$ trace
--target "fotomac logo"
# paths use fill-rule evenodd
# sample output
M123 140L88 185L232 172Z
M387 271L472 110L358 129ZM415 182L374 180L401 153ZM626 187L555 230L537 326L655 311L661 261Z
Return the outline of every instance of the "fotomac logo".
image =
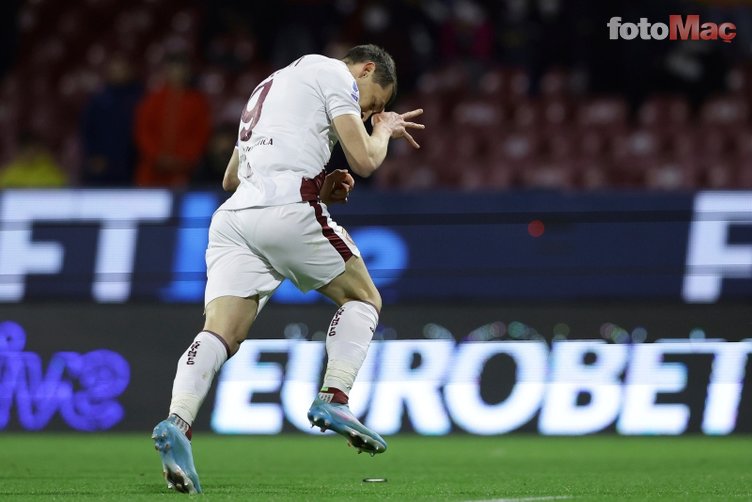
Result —
M730 43L736 36L736 24L729 22L719 24L712 22L706 22L700 23L700 15L688 15L684 18L680 15L670 15L668 24L659 22L650 23L647 18L640 18L639 23L623 22L621 17L612 17L607 24L609 31L609 39L614 40L619 39L632 40L638 37L643 40L696 40L716 40L720 38L723 42Z

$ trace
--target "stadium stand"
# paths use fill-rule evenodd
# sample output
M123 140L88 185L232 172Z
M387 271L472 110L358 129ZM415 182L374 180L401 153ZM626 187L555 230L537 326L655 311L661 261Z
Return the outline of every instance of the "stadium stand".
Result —
M404 71L411 76L402 87L396 110L422 106L427 129L419 135L424 148L416 152L397 145L372 186L384 190L451 188L465 190L646 188L660 190L685 190L701 188L748 188L752 186L752 127L749 110L752 72L742 57L727 57L728 66L721 89L708 86L702 99L679 88L655 84L637 100L631 92L599 86L593 72L564 57L546 64L524 65L515 62L511 42L496 42L501 57L489 60L485 37L481 53L462 54L460 41L452 39L451 51L442 55L447 16L431 12L427 3L418 2L410 8L391 2L381 9L411 13L413 26L423 27L425 36L438 41L423 59L414 46L409 54L396 54L397 59L416 63ZM116 0L82 0L67 2L36 0L23 3L18 11L18 49L13 66L0 83L0 162L4 163L16 153L18 135L30 130L42 138L74 180L81 161L77 122L86 98L102 84L105 63L113 53L126 54L149 85L164 54L176 49L190 52L196 61L197 85L209 99L215 129L234 123L250 91L274 66L269 39L257 25L270 18L268 13L249 30L239 29L244 20L217 26L213 9L226 13L241 12L238 2L183 2L175 0L136 0L125 4ZM288 10L305 6L305 12L336 13L338 22L351 28L300 46L332 54L367 33L375 37L367 8L337 13L324 2L281 2ZM486 13L499 40L508 35L504 30L514 15L491 2L468 2L475 6L471 17ZM555 1L564 17L570 5ZM532 41L518 50L531 52Z

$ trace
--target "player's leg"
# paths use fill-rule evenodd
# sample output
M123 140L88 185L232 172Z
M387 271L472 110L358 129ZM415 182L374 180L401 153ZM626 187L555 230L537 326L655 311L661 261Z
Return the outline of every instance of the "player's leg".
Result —
M348 396L357 374L365 359L371 339L376 328L381 307L381 298L361 258L354 256L346 262L344 272L318 291L334 301L339 307L330 324L326 339L328 363L322 387L337 389ZM338 400L336 395L333 400Z
M222 296L211 301L206 307L206 318L203 330L195 337L179 360L173 387L170 408L170 415L175 415L180 418L184 432L188 433L201 405L211 386L214 377L226 360L236 353L240 344L247 336L258 310L258 294L248 298L229 296Z
M258 295L248 298L225 296L214 299L207 305L204 329L196 336L179 360L174 381L168 418L158 424L155 428L152 436L162 459L163 471L168 487L186 493L201 493L201 487L193 460L191 444L193 422L212 384L214 377L226 360L234 354L247 335L258 309Z
M348 405L349 393L367 354L370 343L377 325L381 304L381 298L361 258L353 255L345 264L345 271L318 290L340 306L330 324L326 339L327 366L321 390L308 412L309 421L323 430L330 428L345 436L352 446L372 454L385 452L387 445L380 435L361 424L350 411Z
M259 231L254 245L260 248L275 270L292 281L302 291L316 289L336 302L340 307L331 322L326 342L328 358L325 386L309 411L309 420L323 428L329 428L345 436L355 446L373 453L385 451L386 445L379 436L366 428L350 413L347 403L349 391L362 364L378 320L381 298L368 273L357 248L346 232L331 219L325 205L315 202L269 208L265 220L258 223Z
M155 427L153 437L162 460L164 474L170 488L189 493L200 492L201 488L193 461L191 447L192 425L200 407L211 387L214 377L226 360L235 353L246 336L258 312L269 295L278 285L281 280L263 259L248 249L242 230L242 215L220 210L212 220L207 256L206 317L204 328L192 341L178 361L168 418Z

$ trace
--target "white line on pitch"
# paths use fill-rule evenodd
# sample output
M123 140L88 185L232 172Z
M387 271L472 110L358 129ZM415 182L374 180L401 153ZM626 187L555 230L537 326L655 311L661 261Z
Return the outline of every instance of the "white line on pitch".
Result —
M467 501L468 502L536 502L541 501L562 500L575 498L570 496L543 496L541 497L533 497L511 498L481 500Z

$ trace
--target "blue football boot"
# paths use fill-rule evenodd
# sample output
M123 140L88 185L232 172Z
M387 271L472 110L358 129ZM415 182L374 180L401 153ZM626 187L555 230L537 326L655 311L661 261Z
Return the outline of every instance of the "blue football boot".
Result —
M343 436L348 440L349 445L357 449L359 453L366 452L373 456L378 453L386 452L387 444L380 435L361 424L350 410L347 404L329 403L317 397L312 404L307 415L312 426L318 426L324 432L330 429Z
M155 449L159 452L163 467L163 472L168 488L184 493L202 493L198 476L194 465L191 444L185 434L169 418L157 424L153 431L152 438L155 442Z

